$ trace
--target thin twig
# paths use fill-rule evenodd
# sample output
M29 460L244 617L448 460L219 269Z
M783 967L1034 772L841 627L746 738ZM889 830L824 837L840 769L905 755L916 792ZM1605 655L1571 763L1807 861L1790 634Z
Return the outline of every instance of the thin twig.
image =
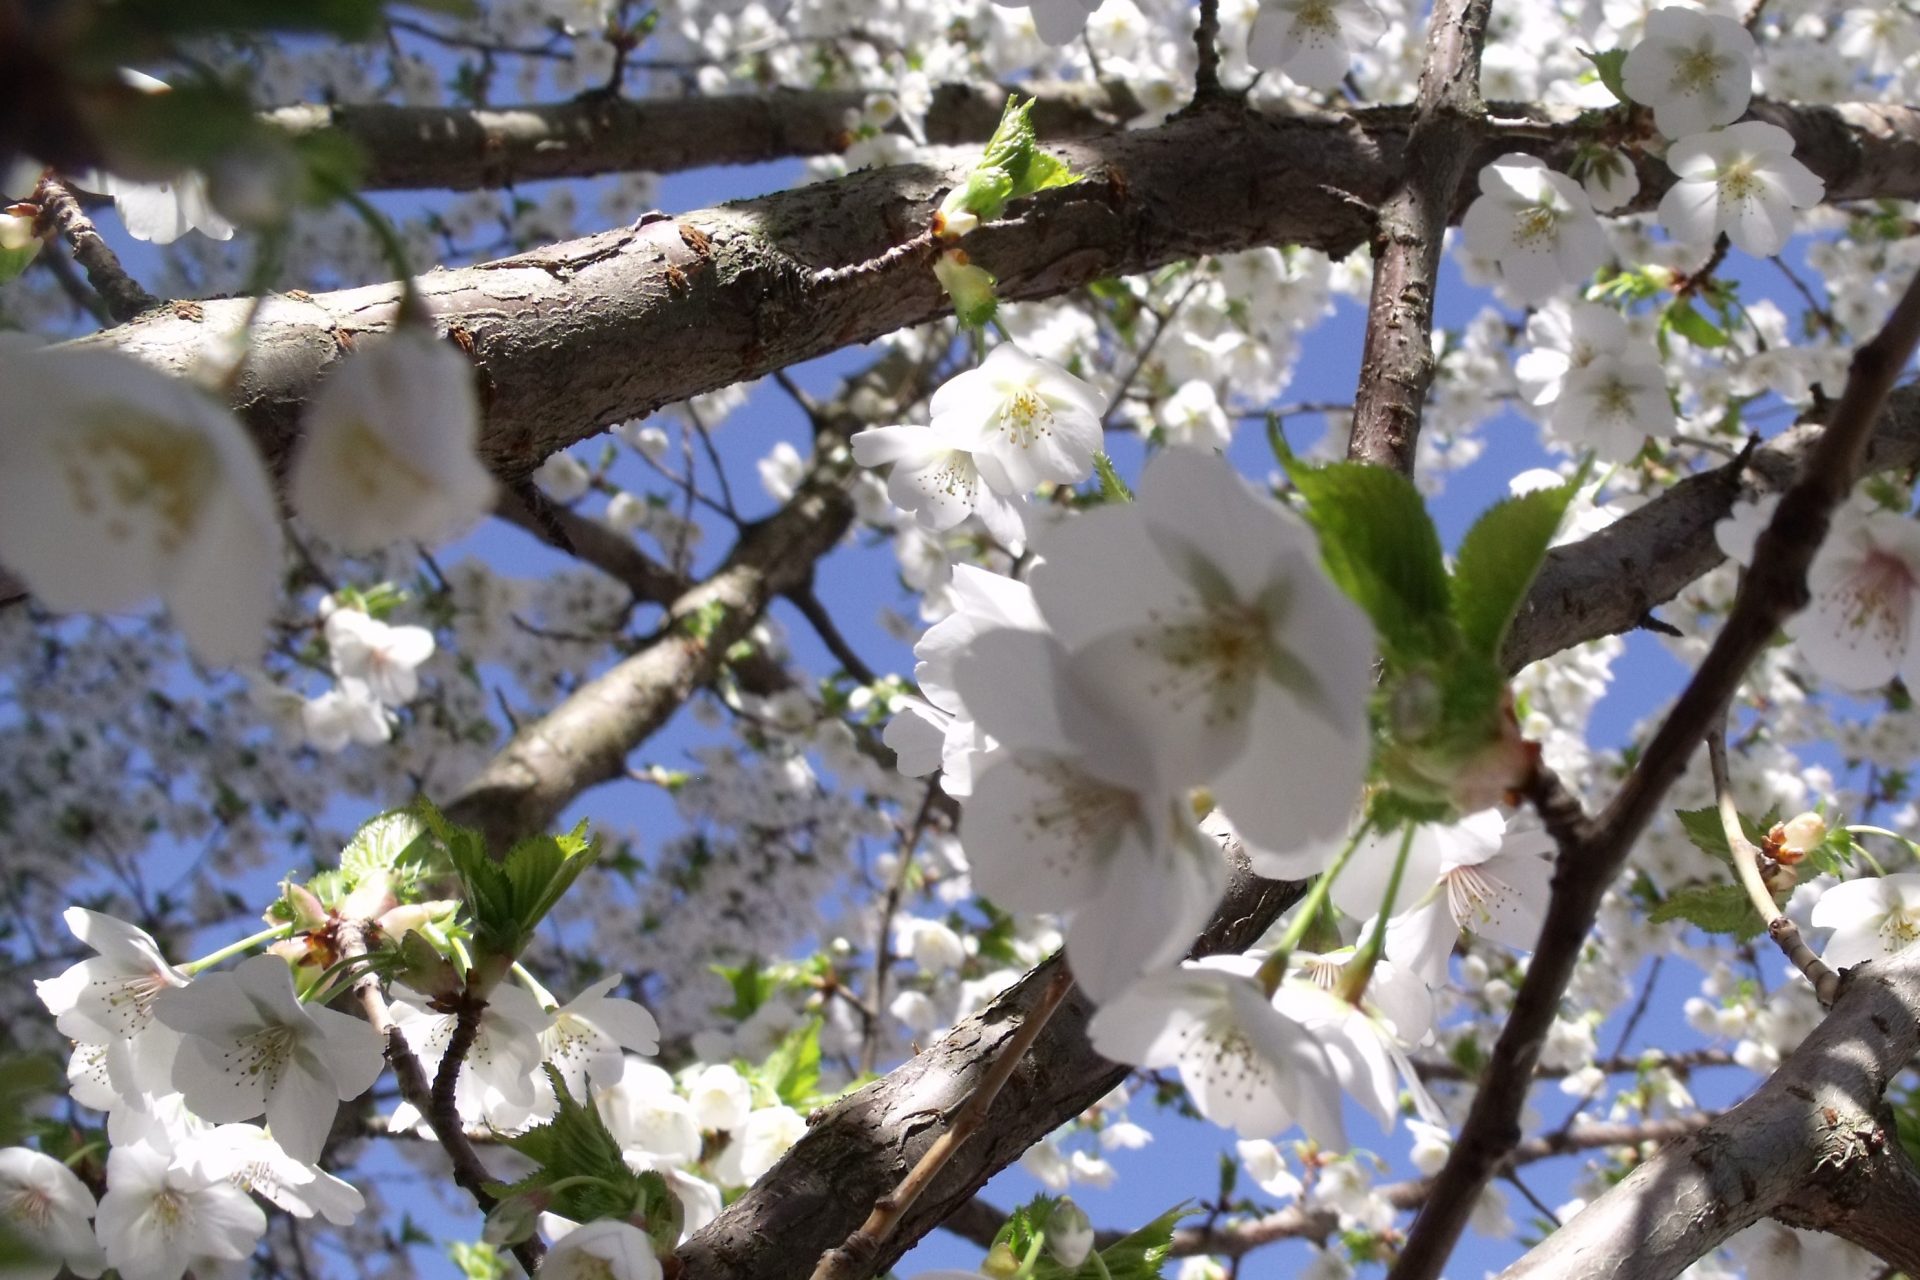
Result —
M880 677L858 654L847 640L830 613L819 600L809 585L786 594L788 599L794 604L844 671L863 686L873 686Z
M63 237L114 321L123 323L161 304L159 299L145 290L125 269L69 188L50 174L42 178L32 198L40 207L42 224L49 225Z
M1730 777L1725 739L1727 724L1724 711L1706 735L1712 780L1724 838L1727 842L1738 879L1777 947L1810 981L1822 1006L1830 1008L1839 989L1840 976L1816 956L1801 936L1796 924L1781 911L1760 872L1761 851L1745 837Z
M938 771L928 780L922 801L908 831L896 869L888 888L877 930L875 963L869 998L876 1014L865 1025L860 1058L860 1073L865 1074L874 1070L879 1044L879 1009L884 1008L886 979L894 956L888 936L908 880L919 842L932 816L936 799L941 793Z
M435 1080L430 1082L420 1061L393 1020L377 974L370 971L356 979L352 988L371 1026L384 1042L386 1059L393 1066L402 1097L422 1115L449 1157L455 1182L469 1193L483 1214L491 1211L498 1202L486 1187L496 1180L479 1158L452 1105L452 1082L473 1039L472 1031L458 1054L450 1041ZM368 950L364 928L360 922L348 921L340 926L341 953L346 957L365 956ZM537 1235L513 1247L512 1252L530 1277L534 1275L546 1250ZM445 1109L440 1105L441 1079L447 1079ZM477 1032L478 1009L476 1005L473 1028ZM460 1023L456 1023L455 1041L459 1039Z
M864 1223L840 1246L828 1251L812 1273L812 1280L851 1280L864 1274L909 1208L945 1167L950 1157L979 1128L996 1097L1073 985L1070 970L1060 965L1039 998L1001 1048L989 1069L960 1107L951 1122L894 1190L880 1199Z
M1721 632L1616 796L1597 821L1587 820L1574 799L1541 769L1527 791L1559 849L1548 910L1534 957L1489 1060L1485 1087L1481 1088L1426 1207L1415 1222L1389 1280L1433 1280L1446 1263L1486 1183L1520 1137L1519 1118L1546 1037L1606 892L1623 869L1628 854L1748 669L1785 620L1808 603L1807 569L1826 535L1833 511L1851 490L1864 462L1868 439L1897 377L1920 343L1920 278L1912 279L1879 335L1855 351L1845 391L1821 437L1756 545L1754 559Z
M1218 0L1199 0L1199 13L1195 36L1197 59L1194 100L1196 105L1221 95L1219 34L1220 25Z

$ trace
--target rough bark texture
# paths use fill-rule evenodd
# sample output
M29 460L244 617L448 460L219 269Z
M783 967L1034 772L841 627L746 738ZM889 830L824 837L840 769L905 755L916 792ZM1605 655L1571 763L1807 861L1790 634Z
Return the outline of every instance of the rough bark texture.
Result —
M868 96L860 90L774 92L646 101L591 94L560 102L497 108L415 107L386 104L301 104L266 112L269 121L295 135L332 132L353 142L365 159L365 189L487 189L530 180L581 177L624 171L669 172L843 152L852 142L846 119ZM1035 124L1046 139L1081 137L1104 131L1139 115L1139 104L1122 86L1045 83L1019 86L1022 95L1036 97ZM986 141L997 123L1010 90L1000 85L949 83L936 88L925 122L927 141L943 144Z
M1773 1213L1792 1223L1830 1230L1861 1243L1904 1270L1920 1264L1920 1205L1914 1177L1880 1105L1884 1089L1920 1049L1920 949L1910 949L1900 957L1849 971L1835 1008L1754 1095L1696 1134L1661 1151L1505 1272L1501 1280L1545 1280L1549 1277L1661 1280L1676 1275L1735 1232Z
M940 167L902 166L589 236L525 255L420 277L419 288L437 323L473 355L484 403L483 455L505 479L517 479L554 451L664 404L756 376L946 314L949 305L921 257L905 253L872 270L853 270L924 231L937 199L975 157L951 152ZM967 252L997 275L1005 299L1052 297L1102 277L1145 271L1171 261L1265 245L1294 244L1343 255L1372 236L1375 210L1399 178L1406 124L1389 111L1367 116L1279 116L1215 106L1157 127L1056 147L1084 181L1030 197L966 239ZM349 346L391 328L399 296L397 284L381 284L329 293L277 295L261 306L235 402L276 468L285 465L302 403ZM1920 110L1853 106L1769 110L1804 139L1798 153L1827 180L1829 198L1920 197ZM84 341L123 350L178 373L219 351L253 306L249 299L221 299L157 313ZM1512 137L1495 131L1472 163L1514 146L1565 159L1573 134L1531 122Z
M1783 492L1823 432L1818 425L1803 425L1783 433L1752 453L1740 478L1726 468L1690 476L1608 528L1550 553L1509 635L1503 656L1510 671L1585 641L1634 629L1654 610L1725 559L1713 537L1713 527L1740 497ZM1920 387L1908 386L1892 394L1878 422L1869 448L1868 465L1871 470L1900 470L1920 465Z
M1423 407L1434 370L1432 316L1445 230L1458 192L1484 128L1485 107L1479 94L1479 71L1490 0L1442 0L1434 6L1403 175L1380 212L1369 306L1348 457L1412 475Z
M1045 987L1060 961L1057 957L1028 973L1014 989L896 1070L812 1117L808 1133L755 1186L679 1249L684 1280L779 1280L807 1273L822 1254L841 1243L861 1224L875 1200L890 1191L940 1133L944 1119L961 1104L1023 1012ZM911 1244L968 1201L992 1174L1114 1087L1129 1071L1096 1055L1084 1033L1093 1008L1076 987L1058 1009L993 1106L978 1134L958 1151L937 1180L916 1202L874 1265L883 1273ZM1194 950L1196 954L1243 950L1297 897L1302 886L1265 881L1247 871L1243 859L1238 861L1226 897Z

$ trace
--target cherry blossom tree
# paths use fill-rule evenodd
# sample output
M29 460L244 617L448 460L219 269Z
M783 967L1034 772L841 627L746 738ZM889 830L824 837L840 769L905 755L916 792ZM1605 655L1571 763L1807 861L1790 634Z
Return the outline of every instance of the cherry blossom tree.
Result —
M1920 811L1916 809L1920 391L1901 383L1920 343L1920 17L1905 0L1497 4L1487 0L478 0L435 4L0 0L0 955L0 1275L151 1278L415 1273L701 1280L1309 1275L1920 1275ZM1098 1191L1145 1180L1163 1205L1113 1221Z

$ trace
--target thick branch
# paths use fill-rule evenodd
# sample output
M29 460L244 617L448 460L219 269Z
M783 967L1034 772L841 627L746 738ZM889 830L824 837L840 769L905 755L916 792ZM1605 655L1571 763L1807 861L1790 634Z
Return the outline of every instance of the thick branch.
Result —
M517 479L550 454L616 421L946 314L948 301L928 270L908 257L883 270L824 273L875 259L924 230L937 199L974 155L945 154L939 167L906 166L874 171L675 219L660 217L520 256L419 278L425 306L473 355L484 390L483 453L505 479ZM997 275L1007 299L1052 297L1102 277L1146 271L1171 261L1265 245L1294 244L1342 255L1371 237L1375 210L1400 178L1406 127L1387 112L1368 119L1199 111L1154 128L1057 147L1084 181L1028 198L967 238L967 252ZM283 468L305 399L353 340L393 326L400 289L388 283L329 293L271 298L261 309L235 399L270 460ZM1920 110L1855 106L1771 110L1804 140L1800 155L1826 179L1830 199L1920 196ZM191 316L155 315L88 340L184 373L244 321L254 303L241 298L205 301ZM1474 163L1517 145L1567 160L1569 130L1529 124L1520 138L1494 136Z
M1485 107L1477 87L1490 0L1438 0L1431 14L1427 47L1401 179L1380 212L1367 323L1348 457L1412 474L1423 406L1434 369L1432 318L1444 234L1457 193L1484 129Z
M159 300L147 291L129 274L72 192L61 182L49 176L41 178L33 197L42 209L41 218L60 234L114 320L123 323L159 305Z
M868 1206L892 1189L934 1141L988 1067L1011 1011L1029 1008L1060 966L1057 957L1030 972L1008 994L884 1077L817 1114L804 1138L754 1187L680 1248L684 1280L784 1280L859 1227ZM903 1218L871 1269L883 1272L910 1244L965 1204L990 1176L1123 1080L1129 1070L1095 1054L1084 1032L1093 1008L1077 988L1068 994L995 1103L972 1141L961 1148ZM1225 898L1195 948L1196 955L1243 950L1299 895L1300 886L1263 880L1251 874L1240 856Z
M698 168L840 153L852 143L846 116L860 109L867 95L861 90L777 91L765 93L638 101L605 96L504 108L413 107L384 104L302 104L269 111L266 119L297 136L331 131L355 143L368 166L362 180L366 189L481 189L540 179L583 177L622 171L675 172ZM1142 108L1120 87L1103 84L1045 83L1019 88L1038 100L1033 119L1042 137L1054 140L1100 133L1136 117ZM1000 118L1009 90L999 85L949 83L936 88L924 125L930 143L985 142Z
M1832 1012L1756 1093L1689 1139L1663 1150L1501 1275L1503 1280L1540 1280L1559 1276L1657 1280L1675 1275L1739 1230L1773 1213L1791 1224L1832 1230L1866 1246L1905 1270L1920 1264L1914 1227L1920 1207L1912 1170L1898 1154L1898 1139L1884 1119L1880 1100L1887 1085L1920 1049L1920 949L1910 948L1898 958L1849 970Z
M1832 510L1848 495L1867 457L1867 445L1893 384L1920 342L1920 276L1910 282L1881 333L1855 351L1846 388L1827 427L1757 543L1752 565L1719 636L1613 800L1597 821L1588 822L1545 769L1538 771L1531 797L1560 848L1550 900L1535 956L1488 1063L1488 1085L1479 1092L1427 1206L1415 1223L1391 1280L1432 1280L1444 1265L1485 1183L1520 1137L1519 1118L1542 1046L1605 893L1623 868L1629 852L1748 668L1778 629L1808 598L1807 569L1826 534Z

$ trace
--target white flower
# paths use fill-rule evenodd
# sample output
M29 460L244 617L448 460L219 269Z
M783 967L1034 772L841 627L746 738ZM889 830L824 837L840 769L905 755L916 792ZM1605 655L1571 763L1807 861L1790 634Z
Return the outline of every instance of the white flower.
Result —
M854 459L865 468L892 464L886 491L895 506L914 515L919 526L934 532L945 532L976 513L992 536L1006 546L1025 543L1025 527L1016 501L989 488L971 451L959 445L948 433L928 427L905 425L868 428L851 437Z
M1242 1137L1271 1138L1299 1123L1316 1142L1333 1149L1345 1149L1338 1075L1325 1047L1295 1019L1276 1010L1255 979L1260 962L1249 956L1217 956L1186 962L1177 970L1151 974L1096 1011L1087 1028L1094 1049L1111 1060L1151 1069L1177 1067L1196 1108L1213 1123L1234 1128Z
M1620 151L1604 150L1591 154L1582 176L1582 185L1596 212L1608 212L1629 204L1639 193L1641 184L1637 168L1629 156Z
M100 1275L106 1264L90 1221L95 1215L95 1200L80 1179L60 1161L25 1147L0 1148L0 1223L17 1243L33 1253L0 1270L10 1280L52 1280L64 1267L89 1280Z
M1231 441L1232 431L1228 416L1220 404L1212 384L1202 379L1193 379L1184 383L1159 406L1157 415L1167 444L1213 449L1225 449Z
M194 229L214 240L231 240L236 228L215 210L210 200L205 177L197 171L185 171L168 180L145 182L126 179L110 174L100 174L84 184L111 198L130 237L165 246Z
M1236 1144L1236 1151L1249 1177L1268 1195L1282 1201L1299 1198L1303 1189L1301 1181L1287 1169L1284 1157L1271 1139L1239 1139Z
M1069 43L1080 35L1092 13L1100 7L1102 0L994 0L995 4L1011 8L1030 8L1036 31L1042 40L1052 46L1061 46Z
M324 627L331 663L336 676L364 681L369 691L382 705L403 706L418 694L417 668L432 655L436 644L432 632L416 625L392 626L355 609L339 608L328 615Z
M1641 450L1648 436L1670 434L1677 422L1664 370L1651 351L1602 354L1567 374L1547 420L1553 435L1578 449L1591 448L1602 461L1627 462Z
M1826 890L1812 908L1810 922L1814 928L1834 930L1822 953L1822 959L1835 970L1895 955L1920 937L1920 874L1898 873L1844 882Z
M297 1218L311 1218L317 1214L337 1225L350 1225L365 1207L364 1196L350 1184L291 1155L265 1129L253 1124L223 1124L185 1139L176 1155L180 1162L193 1165L212 1179L229 1181L244 1190L254 1193Z
M1659 221L1677 241L1705 246L1722 233L1745 252L1763 257L1778 253L1793 233L1795 209L1816 206L1824 196L1824 182L1793 156L1794 140L1786 130L1764 122L1748 121L1711 133L1686 136L1669 148L1666 161L1678 178L1659 205Z
M536 1102L535 1074L542 1059L541 1036L550 1020L534 998L521 988L502 984L489 994L472 1048L461 1065L455 1092L458 1115L467 1122L485 1121L503 1129L522 1123L529 1117ZM456 1025L457 1017L399 999L392 1002L393 1022L426 1069L428 1077L434 1079Z
M753 1185L806 1133L806 1118L789 1106L776 1105L754 1110L735 1134L732 1142L715 1162L715 1176L725 1185Z
M97 1231L108 1262L126 1280L178 1280L190 1268L198 1271L209 1262L235 1262L248 1256L266 1229L265 1213L241 1189L189 1165L170 1162L169 1156L145 1143L113 1146L107 1161L107 1191L98 1206Z
M1258 69L1277 70L1309 88L1328 90L1337 87L1350 69L1354 50L1371 47L1386 31L1385 21L1369 0L1261 0L1248 37L1248 61Z
M1064 668L1065 654L1050 636L1007 628L982 635L958 673L960 691L984 728L1004 744L982 760L965 813L971 883L977 891L1011 912L1070 911L1065 950L1076 979L1096 1003L1112 997L1142 972L1173 963L1185 952L1225 887L1225 867L1218 848L1198 832L1183 794L1161 780L1150 752L1130 727L1100 713L1080 695Z
M671 1077L663 1070L650 1064L630 1060L618 1083L595 1093L598 1109L615 1139L619 1141L628 1164L638 1169L688 1164L699 1158L702 1146L699 1126L689 1103L676 1092Z
M225 665L257 658L277 593L282 547L278 517L264 468L249 437L232 415L187 382L108 349L85 348L43 352L8 346L0 351L0 562L18 574L42 602L59 611L123 610L158 592L196 655L209 664Z
M958 968L966 959L966 950L958 934L942 922L908 915L896 923L895 947L898 952L911 955L915 963L925 974L936 974Z
M369 1089L382 1070L383 1054L377 1037L365 1022L322 1006L303 1004L296 996L288 963L275 954L260 954L243 961L234 971L205 975L190 985L166 992L155 1002L154 1017L184 1035L172 1072L173 1084L196 1114L215 1123L245 1121L265 1113L275 1141L297 1160L317 1162L340 1101L354 1099Z
M532 478L545 494L558 504L567 505L583 497L591 485L592 476L586 467L568 453L557 452L548 456L532 474Z
M1903 515L1884 512L1865 513L1843 506L1809 568L1810 605L1787 621L1783 629L1798 645L1805 660L1818 676L1850 691L1879 689L1897 674L1909 682L1920 680L1920 646L1915 643L1920 605L1920 525Z
M1514 362L1515 377L1526 403L1536 406L1550 405L1559 398L1569 374L1592 364L1598 357L1634 352L1657 363L1659 354L1650 341L1636 345L1630 337L1627 319L1611 307L1580 301L1570 303L1556 300L1536 310L1528 319L1526 332L1531 347Z
M899 768L905 776L921 776L941 767L943 789L953 797L970 795L975 759L993 745L978 729L954 685L955 663L981 633L1004 627L1039 632L1046 628L1027 584L971 565L955 565L950 583L953 612L926 631L915 646L915 677L927 702L909 699L889 723L883 738L900 755Z
M1756 44L1747 30L1734 19L1676 7L1657 9L1648 16L1643 39L1629 52L1621 69L1622 86L1630 98L1653 108L1656 125L1668 138L1679 138L1736 121L1746 110L1750 100Z
M309 528L344 551L368 552L405 540L437 545L463 533L491 508L494 481L476 455L480 415L471 364L454 346L419 328L402 328L344 360L321 384L303 420L303 436L293 458L289 487L292 504Z
M552 1011L552 1020L540 1036L544 1059L560 1070L570 1091L580 1095L586 1083L597 1086L617 1083L625 1067L623 1048L649 1057L659 1050L659 1027L652 1014L637 1002L608 994L621 980L621 975L613 972L592 983L570 1002Z
M628 1222L603 1219L577 1226L558 1238L541 1263L540 1274L548 1280L660 1280L662 1269L647 1234Z
M707 1065L688 1085L688 1100L699 1126L704 1130L719 1132L731 1132L741 1127L751 1110L751 1089L745 1079L730 1064Z
M114 917L72 906L62 916L75 937L99 954L77 963L54 978L35 982L38 996L54 1016L59 1033L84 1045L105 1046L104 1068L115 1089L126 1094L167 1092L178 1035L154 1021L153 1007L161 992L187 985L187 977L164 960L152 936Z
M1466 251L1498 263L1503 284L1518 302L1538 303L1567 287L1587 280L1606 256L1606 237L1581 186L1565 175L1548 169L1542 159L1518 153L1507 153L1481 169L1479 176L1480 196L1469 206L1461 225Z
M1094 457L1102 448L1105 398L1056 363L1027 355L1011 342L1002 342L991 350L980 366L952 377L933 394L929 407L932 428L955 446L970 452L983 480L1006 498L1027 495L1044 483L1075 484L1092 474Z
M1366 708L1372 685L1373 633L1365 614L1333 586L1322 568L1317 541L1302 520L1247 485L1223 458L1190 450L1170 448L1148 463L1134 503L1102 507L1060 525L1043 544L1031 581L1041 613L1069 654L1066 665L1086 702L1152 752L1152 775L1175 785L1206 784L1248 844L1280 855L1343 834L1364 778L1370 746ZM1107 750L1098 736L1078 739L1090 753Z
M331 754L341 751L351 742L375 746L391 739L393 716L362 680L343 677L335 688L305 702L301 709L301 724L307 740L317 750Z

